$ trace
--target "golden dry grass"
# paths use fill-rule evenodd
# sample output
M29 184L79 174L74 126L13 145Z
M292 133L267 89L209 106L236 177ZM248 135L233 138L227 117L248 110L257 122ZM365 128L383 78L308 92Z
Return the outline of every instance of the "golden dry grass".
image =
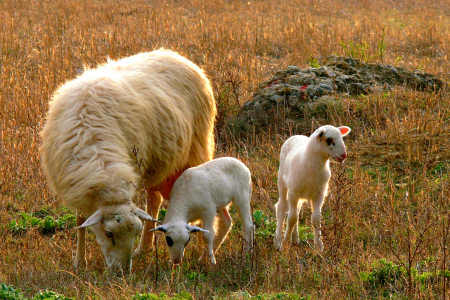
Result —
M288 292L319 299L366 298L449 298L449 279L435 274L448 269L449 181L450 96L445 91L438 94L415 92L400 88L390 93L351 98L342 97L337 104L331 104L319 114L309 116L291 126L281 125L256 134L252 131L232 134L227 122L250 97L257 84L288 65L306 66L309 59L323 60L332 53L345 54L342 45L367 43L370 47L363 53L367 61L388 63L412 70L419 68L449 80L450 3L446 1L350 1L297 1L281 0L235 1L203 0L181 1L130 1L2 0L0 7L0 281L21 288L29 296L40 290L48 289L78 299L129 299L137 292L175 294L185 289L197 299L216 298L245 298L244 291L254 295ZM50 191L41 168L38 152L40 141L39 134L52 92L62 83L75 77L85 65L92 66L105 62L107 57L118 58L161 47L170 48L180 52L205 69L214 86L219 112L217 123L217 156L230 155L240 158L252 170L254 186L253 209L261 211L268 217L267 224L260 225L254 256L242 256L238 221L217 256L218 265L213 267L197 262L199 250L194 243L190 244L182 267L171 269L162 239L159 240L158 261L153 253L134 261L132 277L112 279L105 271L102 255L93 235L88 236L88 271L77 275L71 266L76 241L74 228L47 236L32 228L22 235L14 235L8 229L9 222L20 218L19 212L33 213L48 207L56 217L67 213ZM323 217L325 252L320 256L306 243L276 252L272 241L274 213L273 206L277 199L276 177L279 148L289 134L309 134L312 129L327 123L351 126L353 130L346 140L349 156L346 165L333 164L331 192L324 207ZM393 262L407 269L395 280L370 284L362 280L361 273L379 270L373 266L380 258ZM310 210L306 205L299 225L309 226ZM429 280L420 281L412 269L422 276L426 272L432 274ZM381 55L379 46L384 37L386 49ZM282 125L289 122L277 115L275 120ZM142 197L136 201L143 207Z

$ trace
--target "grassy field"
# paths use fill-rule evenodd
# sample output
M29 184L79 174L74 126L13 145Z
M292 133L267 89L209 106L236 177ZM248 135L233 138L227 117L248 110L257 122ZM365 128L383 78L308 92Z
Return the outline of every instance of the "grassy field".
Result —
M368 62L383 62L411 70L420 69L437 75L448 83L450 76L450 5L449 1L329 0L314 1L266 0L227 1L211 0L172 1L108 0L1 0L0 8L0 283L20 289L27 298L46 290L78 299L151 299L149 294L165 293L171 297L186 291L196 299L322 299L363 298L382 299L450 299L449 248L450 244L449 185L450 96L446 90L436 94L411 91L400 87L388 93L351 97L336 96L339 101L318 113L301 120L288 120L282 116L273 116L276 124L254 134L249 125L246 132L235 132L229 124L260 82L271 77L276 71L291 65L305 67L312 63L320 63L330 54L350 55ZM216 256L218 263L215 267L197 261L200 253L196 240L188 246L183 264L173 269L169 262L163 239L159 237L157 251L134 261L131 277L114 278L106 272L101 251L92 232L88 236L88 270L79 274L71 267L76 246L76 231L73 227L73 215L50 190L41 167L39 154L40 136L49 99L58 86L82 72L84 65L94 67L109 57L114 59L161 47L175 49L205 69L213 85L219 112L216 127L216 157L228 155L241 159L252 171L253 191L252 207L257 227L255 250L250 256L243 255L239 223L237 217L231 233ZM274 205L278 198L276 183L279 150L284 140L291 134L309 134L317 127L326 124L350 126L353 130L345 139L349 157L344 165L332 164L333 174L322 217L325 252L317 253L312 247L310 208L305 205L299 223L302 243L277 252L273 244L275 225ZM140 207L144 207L144 194L135 200Z

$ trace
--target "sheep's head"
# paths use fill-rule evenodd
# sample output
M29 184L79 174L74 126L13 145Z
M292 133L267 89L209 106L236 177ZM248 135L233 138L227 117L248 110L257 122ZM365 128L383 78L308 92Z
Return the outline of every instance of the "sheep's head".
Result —
M164 232L171 259L174 264L179 264L181 262L184 252L186 246L190 240L190 232L209 232L197 226L190 225L184 222L180 221L178 222L170 222L163 225L160 225L153 229L154 231L158 230Z
M132 252L135 239L137 235L141 232L143 228L141 220L157 221L144 211L138 208L132 203L127 204L117 205L102 206L83 223L79 228L91 226L96 235L96 238L101 247L108 267L115 271L123 270L126 274L131 272L132 258Z
M335 127L330 125L326 125L321 127L316 130L315 134L319 140L320 146L328 156L332 158L341 163L347 158L346 148L343 140L343 136L347 135L351 130L348 126Z

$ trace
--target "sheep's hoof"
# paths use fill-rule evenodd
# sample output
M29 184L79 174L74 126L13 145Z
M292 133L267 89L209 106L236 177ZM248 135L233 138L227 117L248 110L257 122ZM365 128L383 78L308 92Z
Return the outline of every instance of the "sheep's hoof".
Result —
M141 252L140 248L137 248L133 253L132 258L135 258L140 256Z
M133 253L132 257L135 258L140 256L144 254L152 251L153 249L153 247L145 247L143 250L140 245L139 247L138 245L138 249L137 247L136 249Z
M211 261L209 262L213 265L217 264L216 263L215 257L216 256L212 255L209 260Z

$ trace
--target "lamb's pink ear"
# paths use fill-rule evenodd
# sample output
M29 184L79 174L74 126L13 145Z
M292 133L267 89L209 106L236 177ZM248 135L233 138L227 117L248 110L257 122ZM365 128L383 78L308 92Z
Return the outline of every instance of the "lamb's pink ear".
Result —
M319 139L324 135L325 131L325 129L321 129L317 136Z
M342 135L343 136L347 135L351 130L352 129L346 126L340 126L342 127L338 127L338 128L340 131Z
M100 209L98 209L95 213L90 216L83 224L76 228L82 228L86 227L99 223L103 218L102 214Z

